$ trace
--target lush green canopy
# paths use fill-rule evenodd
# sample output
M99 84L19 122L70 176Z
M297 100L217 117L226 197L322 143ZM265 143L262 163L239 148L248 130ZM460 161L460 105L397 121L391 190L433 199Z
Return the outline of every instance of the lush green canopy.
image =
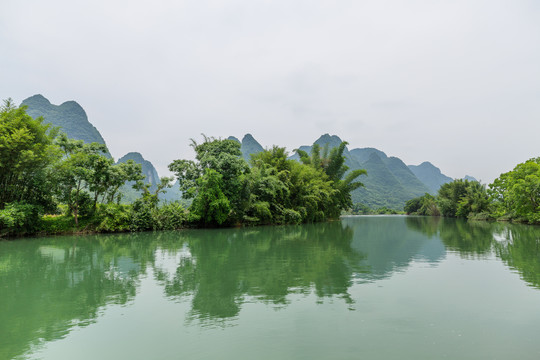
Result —
M540 156L517 165L512 171L501 174L490 186L490 193L495 203L495 211L498 216L507 216L520 218L532 223L536 223L540 222Z
M366 171L358 170L347 173L348 168L344 164L343 150L346 143L321 157L318 148L312 152L313 161L304 156L302 163L289 159L286 150L277 146L252 155L250 167L240 155L240 144L233 140L224 140L205 137L203 143L198 144L193 140L192 145L196 153L196 160L175 160L168 166L177 176L185 198L194 198L190 211L193 220L206 225L212 224L235 223L272 224L309 222L338 217L343 209L351 205L350 192L362 184L353 181Z
M30 203L50 209L53 205L51 194L51 186L50 175L52 169L51 165L60 158L61 154L53 143L55 132L50 130L48 125L43 124L43 118L34 119L25 113L25 107L17 108L10 100L6 100L0 110L0 209L4 208L7 203L18 202Z

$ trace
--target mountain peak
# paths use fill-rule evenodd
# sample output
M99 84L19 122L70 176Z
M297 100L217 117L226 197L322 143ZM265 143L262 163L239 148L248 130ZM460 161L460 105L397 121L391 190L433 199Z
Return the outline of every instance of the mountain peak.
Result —
M236 137L231 136L227 139L238 141L241 145L240 149L243 157L246 161L250 162L251 155L265 150L260 144L251 134L248 133L243 136L241 143Z
M322 135L313 143L320 145L324 146L324 145L328 144L329 147L335 147L339 146L342 142L342 141L338 136L334 135L330 135L326 133Z
M117 163L124 163L128 161L128 160L132 160L136 163L142 165L142 173L145 177L145 182L151 184L153 189L157 188L157 184L159 183L159 177L157 172L155 168L152 163L144 158L141 153L137 152L130 152L118 159Z
M409 169L416 175L418 179L428 186L432 194L435 194L444 183L451 182L453 179L443 174L442 174L441 170L430 162L426 161L418 165L408 165Z
M82 140L87 143L98 142L96 143L105 144L105 141L99 132L89 121L86 113L79 103L73 100L67 101L59 105L50 104L52 103L41 94L37 94L24 100L20 105L27 106L27 114L34 118L42 116L44 119L44 123L50 123L54 126L60 128L69 138L77 140ZM110 158L110 153L107 151L106 155Z
M136 162L141 163L145 160L141 153L137 152L129 152L118 160L119 164L120 162L124 162L128 160L133 160Z
M49 100L42 95L40 94L36 94L22 101L24 102L20 105L24 105L27 102L29 102L33 104L40 105L50 106L51 104Z
M426 162L422 162L420 165L414 166L416 167L422 169L428 170L438 174L442 174L441 170L437 167L428 161L424 161ZM415 165L411 165L413 166Z
M355 148L350 151L351 155L356 158L358 162L362 163L368 160L373 153L377 154L382 160L387 159L387 155L382 151L375 148Z
M249 133L245 134L242 140L242 142L247 141L253 141L257 142L256 141L253 136Z

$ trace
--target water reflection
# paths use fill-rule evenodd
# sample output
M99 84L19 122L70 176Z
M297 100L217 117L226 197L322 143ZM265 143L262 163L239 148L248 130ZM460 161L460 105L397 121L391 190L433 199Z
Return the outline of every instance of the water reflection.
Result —
M238 315L241 305L247 297L276 305L288 304L287 296L292 292L299 293L309 293L313 290L319 298L336 296L351 302L348 291L353 273L367 271L361 262L365 255L352 249L351 244L353 233L352 229L338 222L300 226L254 228L246 230L216 230L184 233L175 240L185 243L189 249L190 255L182 258L175 272L171 277L166 271L158 271L159 278L164 284L166 294L170 297L179 297L192 296L192 317L203 319L234 317Z
M433 238L427 227L422 228L427 231L427 235L409 230L410 223L409 218L402 216L366 216L362 217L345 217L342 221L345 226L350 226L354 232L352 247L355 251L366 254L365 264L370 271L354 274L359 281L369 281L386 278L390 276L397 271L403 271L415 260L436 264L444 258L446 253L445 248L437 238Z
M530 286L540 289L540 226L478 221L468 221L457 219L453 219L429 217L407 217L407 226L411 229L427 235L440 237L447 249L456 252L463 258L484 258L492 255L493 253L511 268L518 272L521 278Z
M37 343L60 338L66 335L73 326L86 326L96 318L99 309L109 303L124 304L135 296L138 277L152 261L152 243L147 243L130 241L129 237L89 237L31 240L22 240L0 243L0 309L1 313L0 330L0 359L10 359L24 352Z
M243 229L223 229L98 236L48 238L0 242L0 358L10 359L27 352L35 345L64 337L73 327L90 325L108 304L127 304L136 298L143 276L152 275L163 296L170 300L190 303L188 322L218 323L240 316L243 307L249 302L264 303L276 308L289 306L293 294L314 294L320 303L334 298L350 307L355 302L350 292L352 285L382 280L407 269L413 261L435 265L446 258L447 249L465 258L481 258L496 255L519 274L530 286L540 288L540 228L505 224L480 223L425 217L350 217L338 222L300 226L262 227ZM173 260L163 262L163 253Z
M510 267L518 272L523 280L533 287L540 289L540 227L536 226L516 225L500 228L496 234L496 240L494 247L496 254Z
M442 240L447 250L457 252L463 257L483 257L491 253L491 249L493 238L493 233L496 227L496 224L483 221L466 221L458 219L433 217L407 217L407 225L410 229L418 231L431 237L436 235Z

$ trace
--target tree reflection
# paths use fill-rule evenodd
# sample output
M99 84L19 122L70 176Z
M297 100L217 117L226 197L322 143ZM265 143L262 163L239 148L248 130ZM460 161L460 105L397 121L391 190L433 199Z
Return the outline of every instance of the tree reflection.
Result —
M495 253L511 268L517 270L523 280L530 286L540 289L540 227L528 225L512 225L500 230L497 234L498 240L495 244Z
M265 227L250 229L226 229L187 233L182 237L189 249L190 256L183 257L173 277L167 278L164 271L160 271L160 279L164 280L166 294L171 297L192 296L192 317L201 319L228 318L238 315L241 305L248 298L276 305L288 304L288 295L292 293L309 293L313 291L319 298L337 296L351 302L348 292L353 272L363 270L359 264L363 256L350 248L353 233L349 227L343 227L339 222L299 226Z
M0 325L0 358L10 359L25 352L33 345L64 337L74 325L84 326L94 321L100 307L111 303L124 304L135 296L138 275L143 272L147 263L152 259L153 251L148 244L126 240L126 236L93 236L91 237L73 237L60 239L22 240L1 244L0 259L0 310L2 314Z
M478 221L468 221L456 219L425 217L407 217L407 226L411 229L433 236L437 233L447 248L457 252L464 258L485 257L494 253L511 268L517 271L522 279L530 286L540 289L540 226Z
M455 251L465 258L470 257L483 257L491 253L493 241L493 234L494 230L498 225L493 223L482 221L467 221L459 219L432 217L407 217L407 225L410 229L421 232L431 237L438 235L448 250Z
M426 235L431 238L438 234L440 223L442 218L433 216L406 216L406 224L408 228L422 233Z

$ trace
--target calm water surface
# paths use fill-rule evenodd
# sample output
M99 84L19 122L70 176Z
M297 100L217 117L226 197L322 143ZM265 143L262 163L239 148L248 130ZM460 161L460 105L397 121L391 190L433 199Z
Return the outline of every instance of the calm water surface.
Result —
M342 221L315 225L91 236L43 238L0 242L0 359L391 359L540 359L540 227L479 223L430 218L394 217L345 217Z

